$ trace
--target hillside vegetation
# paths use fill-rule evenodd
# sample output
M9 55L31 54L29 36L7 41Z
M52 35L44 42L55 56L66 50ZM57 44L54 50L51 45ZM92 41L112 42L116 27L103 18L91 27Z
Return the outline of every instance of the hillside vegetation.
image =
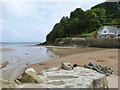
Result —
M71 37L88 37L92 35L96 36L95 35L96 31L104 25L109 25L114 24L119 25L120 23L120 3L118 2L106 2L99 4L91 8L90 10L84 11L80 8L75 9L75 10L70 13L70 17L64 16L62 18L59 23L56 23L53 28L51 32L47 35L46 40L45 44L46 43L53 43L57 40L59 39L59 42L62 38Z

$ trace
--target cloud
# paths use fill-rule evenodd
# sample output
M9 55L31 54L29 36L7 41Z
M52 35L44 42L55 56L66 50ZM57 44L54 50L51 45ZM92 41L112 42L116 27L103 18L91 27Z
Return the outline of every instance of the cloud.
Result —
M41 41L39 42L45 41L46 36L52 29L55 24L60 21L60 19L64 16L69 16L71 11L73 11L77 8L81 8L85 10L89 9L90 7L95 5L100 2L96 1L98 2L92 2L88 3L84 2L67 2L67 0L64 2L57 2L59 1L51 2L37 2L30 0L33 2L27 1L25 2L21 0L16 0L15 2L7 0L7 2L4 0L2 9L3 11L1 15L2 15L2 22L1 24L3 28L3 40L6 41Z
M32 13L33 13L37 12L35 11L37 7L34 5L34 3L27 2L29 3L25 2L4 2L3 5L3 10L6 11L7 11L11 14L17 17L25 17Z

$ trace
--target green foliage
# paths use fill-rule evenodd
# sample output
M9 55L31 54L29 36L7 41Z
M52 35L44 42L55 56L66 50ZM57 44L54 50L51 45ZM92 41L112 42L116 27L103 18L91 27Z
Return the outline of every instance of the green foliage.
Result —
M106 3L102 3L95 6L91 8L91 10L84 11L80 8L78 8L70 13L70 17L64 17L66 16L62 17L62 18L59 23L55 24L52 30L47 36L46 40L48 40L45 42L57 42L61 41L61 40L66 42L70 40L66 39L66 37L73 37L77 35L81 36L82 37L86 37L95 36L95 35L97 31L102 25L107 24L120 24L120 11L118 10L118 6L119 6L117 2L104 2Z
M97 8L102 8L106 10L106 15L107 19L106 22L110 22L114 19L116 18L120 18L120 12L119 7L120 9L120 3L116 2L104 2L106 3L102 3L97 5L93 7L92 8L92 9Z
M120 18L116 19L115 19L111 21L111 24L118 25L120 25Z

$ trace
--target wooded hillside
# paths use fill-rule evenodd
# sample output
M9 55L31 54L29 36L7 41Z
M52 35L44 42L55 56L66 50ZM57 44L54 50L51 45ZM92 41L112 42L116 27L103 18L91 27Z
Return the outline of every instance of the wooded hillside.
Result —
M114 24L118 24L116 25L120 24L120 2L105 2L100 4L99 4L91 8L90 10L84 11L80 8L75 9L75 10L70 13L70 17L64 16L62 18L59 23L56 23L53 28L51 32L47 35L46 39L46 43L54 43L59 37L59 41L62 38L70 37L74 37L78 36L81 37L85 37L86 34L92 33L99 29L102 26L108 24L106 25Z

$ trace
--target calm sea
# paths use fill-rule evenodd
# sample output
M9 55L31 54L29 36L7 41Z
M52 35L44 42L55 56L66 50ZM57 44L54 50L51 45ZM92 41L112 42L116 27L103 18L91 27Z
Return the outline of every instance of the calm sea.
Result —
M10 77L6 76L6 74L10 73L11 70L13 73L17 72L17 71L22 70L20 69L24 67L24 69L27 65L35 63L40 62L51 59L55 57L57 57L53 52L49 51L49 49L44 46L35 46L35 45L40 43L36 42L24 42L20 43L22 42L16 43L17 42L13 43L14 42L10 43L12 42L8 43L3 43L0 45L4 48L10 48L13 50L9 51L3 51L2 53L2 57L0 57L0 61L1 59L3 64L4 62L8 61L10 63L4 68L2 69L6 70L3 72L6 72L2 74L5 74L2 76L6 79L8 79L12 77L12 79L15 79L16 75L15 77L15 74L13 74L12 73ZM16 69L15 70L14 72L12 71L12 69ZM14 75L14 78L13 76L13 75Z
M4 52L2 52L2 56L3 60L6 60L10 62L11 64L17 62L26 62L26 63L38 61L43 60L49 59L53 57L54 55L55 54L50 51L49 50L49 49L44 46L37 46L35 45L40 43L38 42L11 42L7 43L9 42L5 42L1 44L3 48L9 48L13 50Z

